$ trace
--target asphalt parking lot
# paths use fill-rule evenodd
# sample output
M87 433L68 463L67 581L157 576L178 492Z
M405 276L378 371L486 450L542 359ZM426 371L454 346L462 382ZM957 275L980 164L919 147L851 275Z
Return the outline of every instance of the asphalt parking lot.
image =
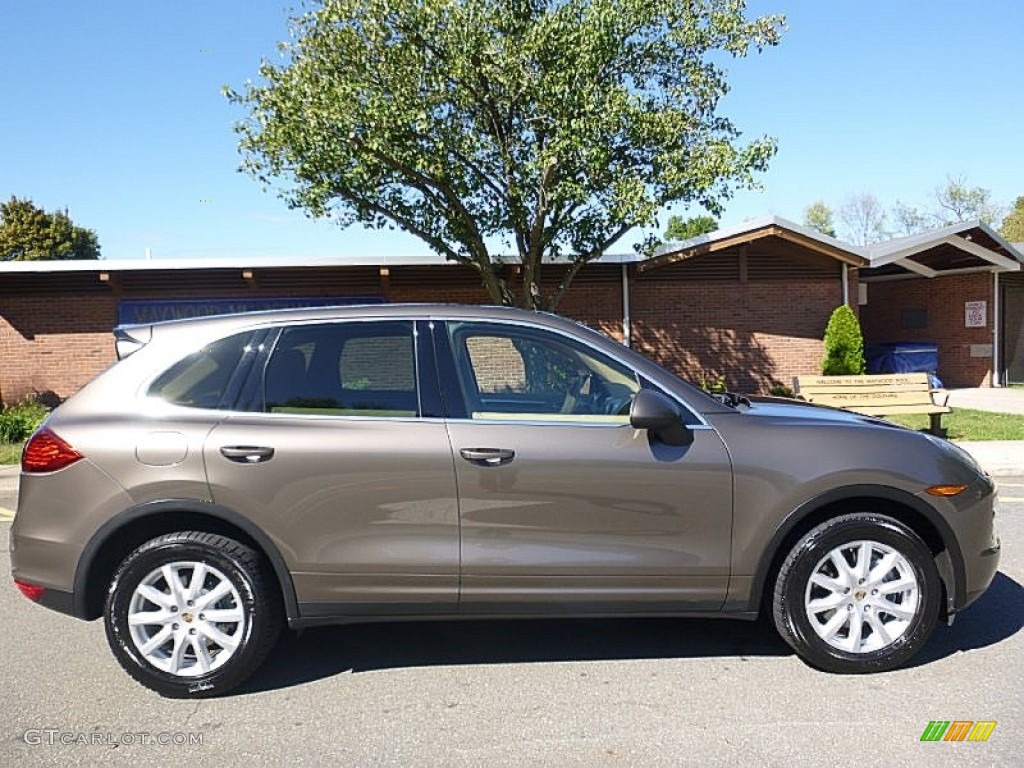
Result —
M83 623L31 605L6 580L0 588L0 713L0 766L150 764L416 766L568 766L1019 765L1024 738L1024 477L1003 477L999 525L1004 547L1001 569L989 591L950 628L941 627L912 667L881 675L839 677L805 667L766 627L737 621L671 620L417 623L320 629L284 639L269 663L236 696L199 702L165 700L132 682L108 652L101 623ZM932 720L997 721L988 742L920 742L921 734ZM0 572L9 573L8 522L0 522Z

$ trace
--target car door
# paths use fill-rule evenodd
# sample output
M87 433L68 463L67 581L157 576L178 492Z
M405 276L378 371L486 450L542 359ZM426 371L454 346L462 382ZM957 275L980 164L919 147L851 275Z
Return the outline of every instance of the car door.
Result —
M513 323L451 321L435 338L449 381L445 389L451 411L448 426L454 451L459 494L462 550L461 610L508 613L713 610L720 607L727 593L732 516L732 478L727 450L716 432L691 413L692 444L672 447L627 423L632 396L645 384L635 372L606 352L561 332Z
M301 324L281 328L265 366L257 366L239 409L212 430L204 450L213 501L250 517L273 538L292 572L301 613L308 618L366 614L398 614L454 611L458 599L458 524L452 453L441 417L430 343L422 345L414 321L378 320Z

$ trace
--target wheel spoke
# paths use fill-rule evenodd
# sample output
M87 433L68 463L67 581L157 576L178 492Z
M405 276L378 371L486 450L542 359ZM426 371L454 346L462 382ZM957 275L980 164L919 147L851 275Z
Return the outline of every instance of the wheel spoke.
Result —
M819 633L824 639L831 641L843 626L846 624L850 617L849 612L843 611L837 611L824 626L820 626Z
M879 592L884 595L907 592L913 589L917 586L917 581L913 576L907 576L894 581L881 583L876 586Z
M156 605L164 609L170 609L174 604L173 596L164 593L149 585L139 585L136 591L137 594Z
M192 573L187 594L189 600L196 600L199 596L208 572L207 566L203 563L197 563Z
M842 593L850 584L839 581L819 572L817 572L812 575L810 580L812 584L819 586L833 593L837 592Z
M209 609L204 611L205 621L213 623L234 623L243 621L244 614L241 608L235 607L234 608L216 609Z
M180 580L180 574L176 569L172 568L170 564L166 564L161 567L161 572L168 586L172 600L179 606L184 602L183 596L184 588Z
M170 625L165 625L161 630L154 635L143 645L139 647L139 651L145 656L149 656L160 647L165 644L168 639L171 635L173 631Z
M867 578L871 562L871 554L872 546L870 542L862 541L858 549L857 561L854 569L857 580L863 580Z
M226 634L212 624L208 623L199 623L196 628L210 640L211 640L226 650L234 649L238 643L235 638Z
M892 552L883 556L879 562L870 572L867 578L869 585L878 583L891 571L899 557L898 553Z
M884 645L891 643L893 639L889 634L884 624L880 619L877 614L868 614L868 622L871 627L873 632L877 634Z
M905 608L899 605L886 600L873 602L877 611L886 613L898 619L909 620L915 616L916 610Z
M170 623L177 615L166 610L162 610L156 611L142 611L128 614L128 624L131 626L156 625L162 625Z
M841 551L837 549L830 554L830 559L834 566L837 570L841 581L847 585L851 585L855 580L854 575Z
M170 672L177 674L181 671L186 644L185 636L181 633L177 633L174 637L174 642L172 651L168 663Z
M815 614L841 607L847 601L847 596L841 593L833 593L827 596L810 601L807 605L808 611Z
M194 602L194 606L196 610L200 610L204 609L208 606L214 604L227 595L232 591L232 587L230 583L223 579L215 588L208 593L199 596Z
M856 612L850 612L850 625L849 634L846 640L846 644L849 651L856 652L860 649L863 631L864 618Z
M204 638L201 634L191 638L191 645L195 654L198 664L203 673L209 672L211 667L210 662L210 655Z

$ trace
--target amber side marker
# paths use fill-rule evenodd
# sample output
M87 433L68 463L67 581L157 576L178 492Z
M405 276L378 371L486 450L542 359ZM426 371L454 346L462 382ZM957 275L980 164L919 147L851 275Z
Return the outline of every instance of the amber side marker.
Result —
M950 485L935 485L925 489L928 494L941 497L950 497L958 495L969 486L965 484L952 484Z

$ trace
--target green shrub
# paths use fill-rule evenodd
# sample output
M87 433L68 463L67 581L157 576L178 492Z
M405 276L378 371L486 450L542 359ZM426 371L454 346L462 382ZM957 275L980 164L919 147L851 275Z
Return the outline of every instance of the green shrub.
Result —
M792 399L796 397L793 389L787 386L779 384L775 384L770 387L769 392L770 395L776 397L788 398Z
M824 338L825 354L821 366L821 375L859 375L864 373L865 369L862 331L856 316L851 308L844 304L834 310L826 327Z
M48 408L31 395L21 402L13 405L3 407L0 411L0 442L13 443L18 443L24 440L36 430L48 413Z
M702 372L699 377L698 386L704 391L710 393L724 393L728 391L728 387L724 375L716 375L709 372Z

